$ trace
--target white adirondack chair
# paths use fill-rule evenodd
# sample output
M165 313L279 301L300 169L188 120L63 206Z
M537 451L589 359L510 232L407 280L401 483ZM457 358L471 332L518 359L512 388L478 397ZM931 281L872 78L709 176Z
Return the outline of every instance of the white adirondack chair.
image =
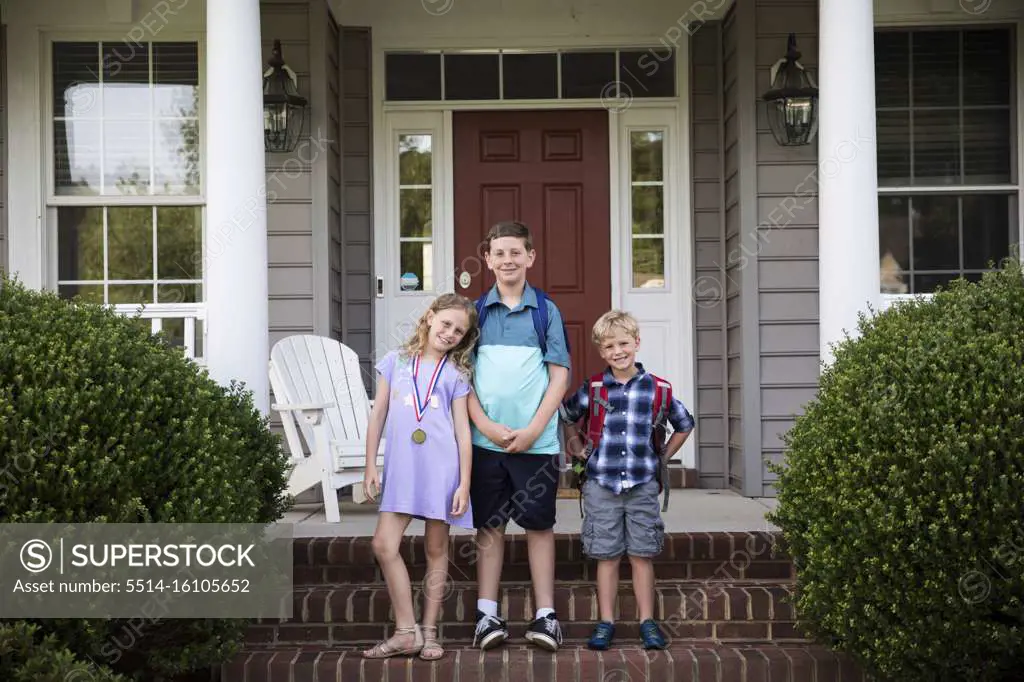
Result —
M322 486L327 521L340 522L340 513L336 490L362 482L365 469L365 443L370 406L356 353L333 339L311 335L295 335L283 339L274 345L270 355L269 378L276 401L272 408L280 413L293 464L289 482L289 494L296 495L318 484ZM384 446L383 437L378 452L378 466L382 468ZM304 441L310 453L307 457L302 446Z

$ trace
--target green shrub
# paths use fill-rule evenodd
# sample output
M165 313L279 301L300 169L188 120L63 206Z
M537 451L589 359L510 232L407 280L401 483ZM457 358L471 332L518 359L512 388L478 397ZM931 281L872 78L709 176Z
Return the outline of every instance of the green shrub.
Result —
M148 332L148 321L125 318L99 306L67 303L51 293L34 292L11 280L0 280L0 520L8 522L211 523L272 523L287 510L287 458L267 421L253 406L250 394L237 384L223 389L178 350ZM141 632L137 622L72 620L38 622L41 632L52 633L76 655L88 656L139 679L155 680L215 663L230 654L248 622L244 620L169 620L147 624Z
M822 373L818 395L786 435L787 455L784 466L771 466L779 476L777 511L769 517L783 529L784 541L798 568L796 607L805 631L820 641L847 652L884 680L1002 680L1024 661L1024 279L1019 264L1009 263L975 285L959 280L927 302L900 304L872 318L861 316L858 339L838 345L833 364Z
M43 635L37 626L21 622L10 624L0 623L0 678L6 682L127 682L126 678L111 672L108 668L78 660L66 647L62 646L53 634Z

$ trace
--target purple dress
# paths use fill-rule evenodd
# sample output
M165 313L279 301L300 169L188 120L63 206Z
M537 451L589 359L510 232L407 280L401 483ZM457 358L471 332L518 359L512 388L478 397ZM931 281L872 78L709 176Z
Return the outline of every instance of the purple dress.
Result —
M401 357L398 351L391 351L375 367L388 382L390 393L387 417L383 435L386 439L380 511L397 512L423 519L434 519L465 528L472 528L472 510L470 506L460 517L451 515L454 494L460 483L459 448L456 440L452 408L453 401L470 393L469 384L450 359L442 370L422 419L418 423L413 404L416 398L412 388L413 359ZM420 400L424 400L436 362L423 360L421 364L417 382ZM413 433L418 427L426 432L426 439L421 445L413 441Z

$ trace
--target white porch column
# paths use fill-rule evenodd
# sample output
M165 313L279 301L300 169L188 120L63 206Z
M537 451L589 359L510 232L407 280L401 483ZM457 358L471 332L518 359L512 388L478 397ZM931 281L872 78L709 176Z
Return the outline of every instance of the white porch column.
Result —
M268 362L269 355L266 184L263 132L261 28L259 0L208 0L206 4L207 38L206 76L207 212L207 248L206 257L208 346L206 352L210 375L225 387L233 379L241 381L252 391L255 405L264 415L269 411Z
M818 147L819 179L819 320L820 357L828 365L833 359L828 345L842 340L844 330L855 336L858 311L867 311L868 302L877 309L880 299L874 65L873 38L873 0L819 0L819 106Z

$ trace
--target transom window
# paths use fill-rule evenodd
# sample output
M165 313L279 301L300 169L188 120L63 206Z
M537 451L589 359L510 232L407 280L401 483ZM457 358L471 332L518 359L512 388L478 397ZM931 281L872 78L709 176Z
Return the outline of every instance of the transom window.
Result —
M929 293L959 277L977 281L991 262L999 263L1018 241L1018 176L1016 144L1013 37L1009 29L1007 28L880 30L875 35L876 75L876 103L881 289L882 294Z
M615 50L509 51L505 50L409 52L391 52L385 55L385 98L390 101L425 101L595 99L674 97L676 93L675 51L664 46Z
M52 44L52 161L50 167L49 217L56 223L57 283L59 295L136 310L141 303L156 310L145 313L154 319L153 328L168 332L175 342L202 355L203 212L200 148L199 66L198 47L196 42L57 42Z

